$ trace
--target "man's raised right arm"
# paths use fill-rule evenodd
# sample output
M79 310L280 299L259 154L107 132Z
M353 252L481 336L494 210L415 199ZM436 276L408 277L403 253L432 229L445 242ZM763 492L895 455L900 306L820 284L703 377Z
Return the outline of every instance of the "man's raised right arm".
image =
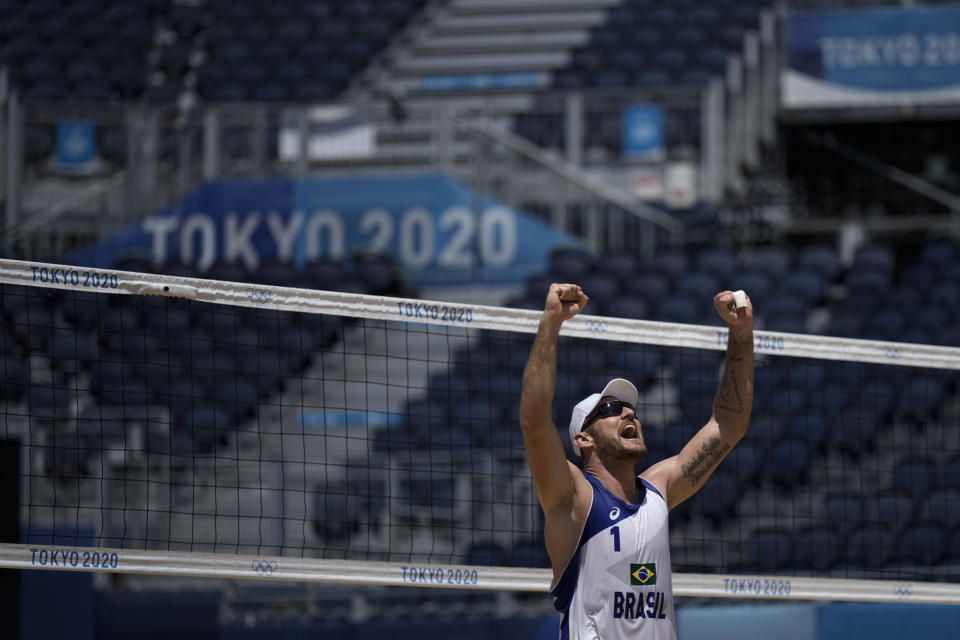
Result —
M551 411L555 391L558 339L562 323L580 312L588 300L578 285L569 284L551 284L544 310L523 376L520 410L520 422L528 461L541 505L546 515L570 513L576 486L575 468L567 461L561 438L552 420Z

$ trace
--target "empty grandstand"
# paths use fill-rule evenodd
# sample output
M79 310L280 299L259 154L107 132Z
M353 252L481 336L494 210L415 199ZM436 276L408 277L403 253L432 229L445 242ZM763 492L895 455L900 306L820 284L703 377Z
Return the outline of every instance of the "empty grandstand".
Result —
M541 309L549 282L578 282L591 297L590 315L721 329L708 300L720 289L749 291L764 339L798 335L877 343L893 360L909 348L953 357L960 346L960 186L953 132L960 109L960 12L948 3L857 3L610 0L188 0L0 0L0 258L77 270L46 273L36 286L0 283L0 432L22 471L0 507L20 520L4 542L224 554L545 569L542 522L520 447L516 410L529 336L513 329L411 330L438 299L460 311L486 304L510 313ZM960 568L960 395L955 370L768 354L758 362L752 435L670 522L677 573L957 584ZM411 638L428 619L440 635L549 637L557 627L544 594L141 577L122 572L80 583L80 636L104 638L139 632L137 611L155 621L194 605L180 634L318 631L376 633L380 624L407 622L396 634ZM650 412L643 425L654 461L678 449L710 411L720 355L708 349L623 343L592 353L593 342L571 337L563 341L562 363L633 377ZM237 283L241 304L63 292L71 273L108 278L117 273L175 277L179 287ZM316 312L277 307L280 287L351 301L380 296L404 300L396 322L335 307ZM57 624L36 614L37 590L60 588L53 574L23 573L16 619L23 638L42 637ZM560 379L553 421L565 425L571 406L597 383L579 368ZM690 597L677 608L695 638L702 599Z

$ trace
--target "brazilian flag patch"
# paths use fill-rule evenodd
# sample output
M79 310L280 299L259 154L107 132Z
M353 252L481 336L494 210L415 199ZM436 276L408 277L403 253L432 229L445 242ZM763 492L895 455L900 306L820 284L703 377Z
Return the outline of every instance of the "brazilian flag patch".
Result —
M630 568L630 584L645 586L655 585L657 581L656 567L655 563L635 564L631 563Z

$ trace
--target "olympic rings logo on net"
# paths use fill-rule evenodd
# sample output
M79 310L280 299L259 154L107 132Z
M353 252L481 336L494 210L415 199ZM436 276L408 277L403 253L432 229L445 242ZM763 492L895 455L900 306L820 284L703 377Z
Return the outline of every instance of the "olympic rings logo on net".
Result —
M894 592L897 597L901 599L909 599L912 595L912 585L908 584L897 584L894 588Z
M272 298L272 294L269 289L247 288L245 292L249 300L256 303L265 303L270 302Z
M272 576L278 569L278 562L275 560L265 560L257 559L252 561L252 568L257 576Z
M594 333L606 333L608 329L605 321L601 320L589 320L587 323L588 330Z

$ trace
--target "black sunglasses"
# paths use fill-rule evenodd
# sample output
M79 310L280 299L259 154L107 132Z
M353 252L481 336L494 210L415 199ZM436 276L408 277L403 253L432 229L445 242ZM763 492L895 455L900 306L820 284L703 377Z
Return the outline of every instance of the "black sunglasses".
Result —
M585 419L581 430L585 429L595 420L601 417L606 418L621 415L624 408L630 408L636 415L636 409L634 405L628 402L617 400L609 401L597 406Z

